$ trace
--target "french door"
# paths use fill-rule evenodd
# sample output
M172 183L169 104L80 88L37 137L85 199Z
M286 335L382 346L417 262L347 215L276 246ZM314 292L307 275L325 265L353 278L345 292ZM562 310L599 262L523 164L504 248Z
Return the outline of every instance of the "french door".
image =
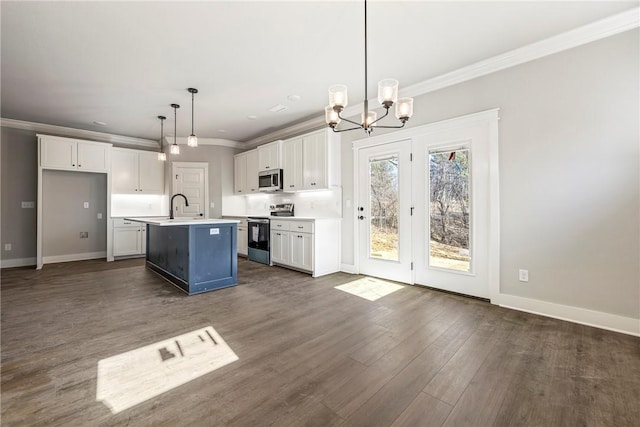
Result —
M478 297L490 298L492 287L498 286L498 253L497 142L497 111L483 113L489 120L465 117L448 121L442 126L434 124L391 134L355 142L357 174L357 225L358 269L360 273L406 283L417 284Z
M489 298L489 164L487 152L487 126L479 125L421 135L413 139L413 156L414 214L412 223L413 237L414 282L418 284L478 297Z
M356 208L359 239L360 273L373 276L412 284L411 263L412 259L411 250L411 139L360 149L358 153L358 184L359 202Z

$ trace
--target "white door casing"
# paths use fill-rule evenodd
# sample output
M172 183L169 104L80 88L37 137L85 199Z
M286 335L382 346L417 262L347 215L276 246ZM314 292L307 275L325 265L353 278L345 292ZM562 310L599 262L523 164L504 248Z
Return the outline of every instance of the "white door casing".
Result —
M187 207L182 197L176 197L173 202L174 217L209 217L208 210L209 203L208 182L208 163L204 162L172 162L172 196L179 193L183 194L188 198L189 206Z
M414 208L411 224L413 272L411 282L451 291L492 299L500 295L500 272L499 255L500 251L498 141L498 109L485 111L360 140L353 142L354 154L354 200L361 200L363 190L358 183L362 174L360 156L364 149L392 144L411 138L413 155L412 170L412 204ZM461 273L428 267L428 232L429 228L426 208L428 201L428 186L425 163L430 149L449 145L458 146L467 143L472 152L471 204L473 204L471 242L474 259L471 273ZM362 265L364 247L369 238L362 226L355 224L354 245L355 272L375 275ZM401 273L392 277L378 276L401 282Z

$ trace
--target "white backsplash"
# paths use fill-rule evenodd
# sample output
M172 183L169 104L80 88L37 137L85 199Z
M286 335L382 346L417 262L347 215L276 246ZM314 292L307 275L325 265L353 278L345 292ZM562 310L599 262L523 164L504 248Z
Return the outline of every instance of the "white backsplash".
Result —
M147 195L125 194L113 194L111 200L111 217L139 216L169 216L168 198L164 195Z
M333 189L301 192L295 193L268 193L246 196L233 196L239 198L244 198L246 207L244 212L225 212L226 215L240 214L262 216L268 216L270 212L269 206L273 204L290 203L294 203L295 216L305 217L328 218L338 218L342 216L342 195L341 188Z

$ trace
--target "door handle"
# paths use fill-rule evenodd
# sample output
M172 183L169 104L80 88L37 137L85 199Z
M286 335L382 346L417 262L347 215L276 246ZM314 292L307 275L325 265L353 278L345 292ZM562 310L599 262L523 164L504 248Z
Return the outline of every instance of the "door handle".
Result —
M365 218L365 217L361 215L359 216L358 217L359 220L364 220Z
M364 211L364 207L358 207L358 211Z

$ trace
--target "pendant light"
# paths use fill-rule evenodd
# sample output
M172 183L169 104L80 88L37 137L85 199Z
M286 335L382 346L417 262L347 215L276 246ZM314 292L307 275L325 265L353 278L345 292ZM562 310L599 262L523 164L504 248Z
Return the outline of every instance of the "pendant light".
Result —
M386 110L385 114L377 119L377 113L368 109L367 84L367 77L368 71L367 66L367 2L364 0L364 54L365 62L364 73L365 95L363 112L360 123L344 118L340 114L347 105L347 86L339 84L329 87L329 106L325 107L325 120L329 127L335 132L340 132L358 129L363 129L369 136L374 128L402 128L413 114L413 98L404 98L398 99L398 81L394 79L384 79L379 82L378 87L378 100L383 108ZM392 126L380 126L375 123L389 115L389 109L396 102L396 108L395 115L400 121L402 125ZM342 119L357 126L351 128L338 130L336 127Z
M197 138L194 133L194 94L198 93L198 90L194 88L188 88L187 90L191 93L192 97L192 131L189 137L188 136L187 145L190 147L196 147L198 146L198 142Z
M181 106L177 104L171 104L171 106L174 110L174 142L171 146L170 149L170 153L174 155L179 155L180 153L180 148L176 141L177 127L177 109Z
M160 151L158 154L158 160L161 161L166 161L166 154L164 151L163 141L164 139L164 134L163 130L164 120L167 118L164 116L157 116L158 120L159 118L161 122L161 134L160 143Z

